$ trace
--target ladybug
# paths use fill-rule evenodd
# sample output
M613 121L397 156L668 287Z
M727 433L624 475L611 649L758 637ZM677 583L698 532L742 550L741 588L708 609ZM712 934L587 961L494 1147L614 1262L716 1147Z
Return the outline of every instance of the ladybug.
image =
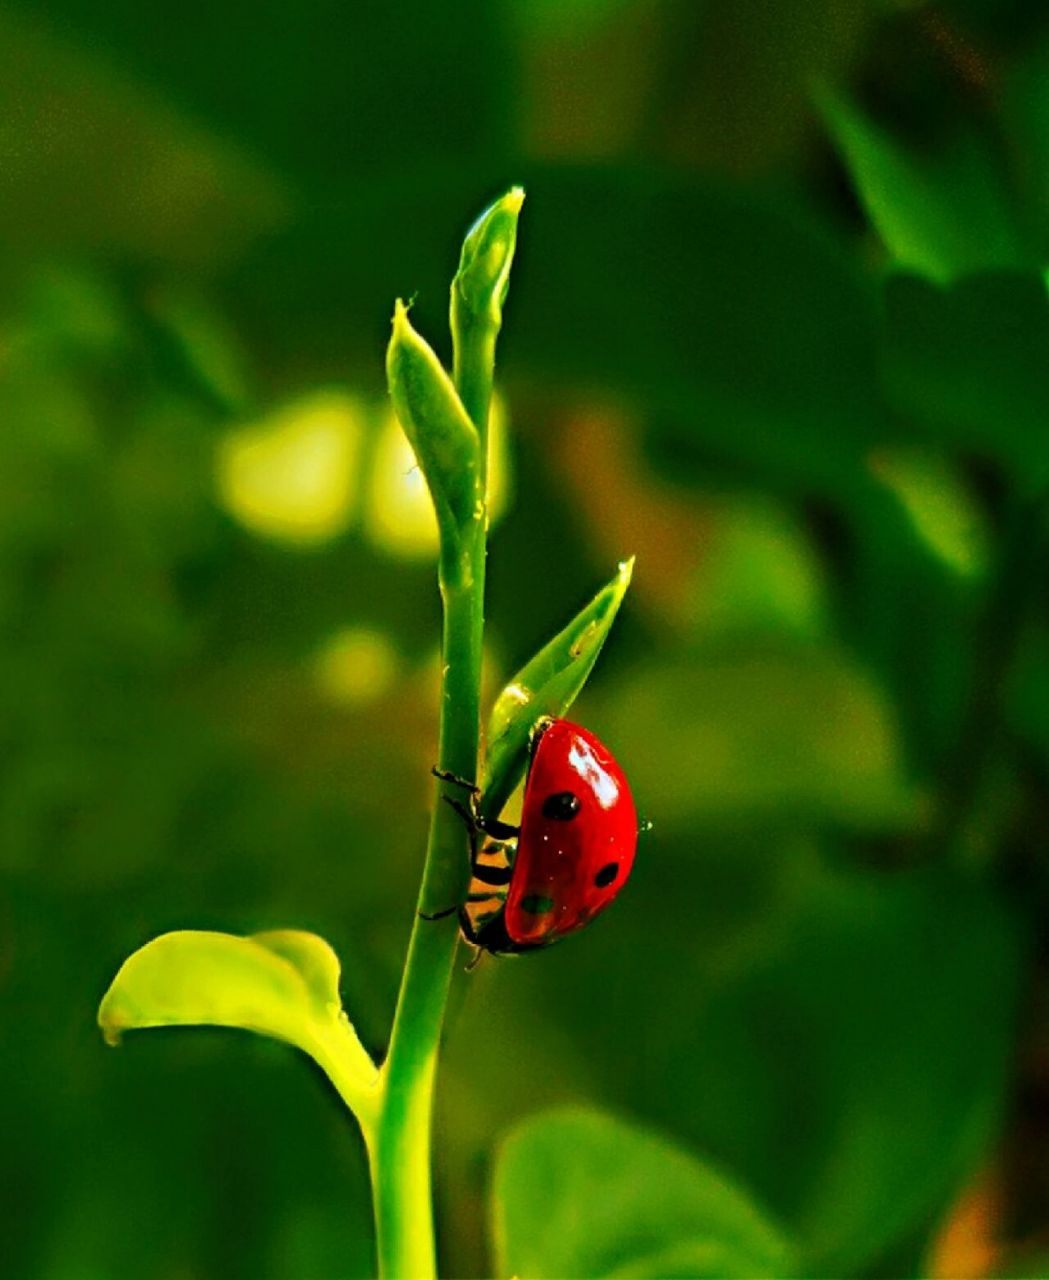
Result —
M482 817L478 808L479 789L454 776L435 770L436 776L470 789L470 809L448 799L470 826L472 836L471 881L465 903L458 910L461 934L468 943L494 954L520 953L549 946L585 926L613 901L631 874L639 831L635 806L626 777L609 750L589 730L566 720L542 719L533 734L520 827Z

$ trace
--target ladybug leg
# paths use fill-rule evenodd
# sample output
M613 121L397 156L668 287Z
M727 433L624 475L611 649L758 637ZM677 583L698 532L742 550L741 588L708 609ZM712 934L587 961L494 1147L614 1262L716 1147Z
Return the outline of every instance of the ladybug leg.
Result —
M459 906L453 906L434 913L427 913L420 911L417 912L418 917L424 920L432 922L446 918L455 912L459 910Z
M475 950L469 963L465 967L465 972L470 972L477 967L484 950L479 942L468 913L461 910L460 919L461 932L464 942Z
M432 775L438 779L458 786L472 793L479 793L479 789L476 784L456 774L449 771L443 770L436 766L432 766L431 771Z
M519 834L519 827L493 818L485 818L480 811L481 790L477 785L453 773L442 770L434 766L431 771L434 776L440 780L460 787L469 792L469 818L465 813L463 807L449 797L443 797L470 825L474 830L486 834L499 841L505 842L517 838Z
M445 796L441 798L454 809L463 821L469 833L471 842L471 868L476 857L476 838L478 829L473 816L466 808L453 798ZM462 908L457 904L434 913L417 912L418 917L431 922L446 918Z
M480 830L494 839L503 842L515 839L520 835L520 827L497 820L478 815L477 825Z

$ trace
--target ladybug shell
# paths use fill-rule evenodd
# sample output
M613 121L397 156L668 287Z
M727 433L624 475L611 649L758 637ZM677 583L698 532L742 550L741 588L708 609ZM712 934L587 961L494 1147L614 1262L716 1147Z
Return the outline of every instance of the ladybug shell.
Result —
M519 839L502 922L509 940L517 949L549 945L583 926L612 902L628 878L634 861L638 829L635 805L625 776L608 749L588 730L570 722L557 719L542 729L536 740L525 789Z

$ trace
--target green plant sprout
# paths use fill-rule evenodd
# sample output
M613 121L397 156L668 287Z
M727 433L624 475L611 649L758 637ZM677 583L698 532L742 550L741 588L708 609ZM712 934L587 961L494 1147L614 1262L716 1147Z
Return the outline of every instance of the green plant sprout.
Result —
M165 934L136 951L120 969L101 1004L98 1019L107 1040L114 1045L125 1030L161 1026L210 1025L241 1028L286 1041L310 1055L324 1071L360 1126L369 1159L380 1276L423 1280L436 1274L431 1187L431 1122L438 1049L459 934L456 919L423 920L463 900L469 873L468 835L452 807L435 800L419 894L387 1052L377 1063L360 1042L339 998L339 962L327 942L305 931L281 930L240 937L215 932L183 931ZM524 192L515 187L486 210L466 236L451 291L452 375L446 373L430 346L412 327L406 305L397 301L386 361L392 402L428 485L440 532L438 579L443 606L442 679L437 765L447 774L482 779L484 812L495 815L524 774L531 732L541 716L562 716L585 685L631 580L632 561L627 561L586 607L521 669L495 701L479 771L480 698L487 532L487 433L496 351Z

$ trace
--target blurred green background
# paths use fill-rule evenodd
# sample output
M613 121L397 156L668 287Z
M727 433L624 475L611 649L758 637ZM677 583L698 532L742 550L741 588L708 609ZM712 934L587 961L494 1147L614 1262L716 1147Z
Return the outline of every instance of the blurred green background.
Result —
M636 585L577 714L616 750L651 821L629 890L594 930L544 955L485 964L453 989L436 1124L438 1212L444 1273L490 1275L486 1190L499 1137L540 1106L586 1101L655 1128L732 1175L802 1244L806 1275L1049 1275L1049 1006L1044 932L1049 764L1049 610L1044 499L1049 478L1049 11L1022 0L566 0L222 5L42 0L0 8L0 1206L5 1275L53 1280L332 1278L370 1275L373 1251L363 1157L357 1135L313 1066L279 1045L225 1032L158 1032L106 1050L94 1024L97 1001L125 955L164 929L307 927L342 956L346 1005L370 1047L382 1049L414 908L435 750L438 606L425 498L386 409L382 358L394 296L416 295L413 319L447 357L446 294L463 232L485 202L515 181L529 190L500 356L499 517L491 540L489 664L492 691L633 552Z

